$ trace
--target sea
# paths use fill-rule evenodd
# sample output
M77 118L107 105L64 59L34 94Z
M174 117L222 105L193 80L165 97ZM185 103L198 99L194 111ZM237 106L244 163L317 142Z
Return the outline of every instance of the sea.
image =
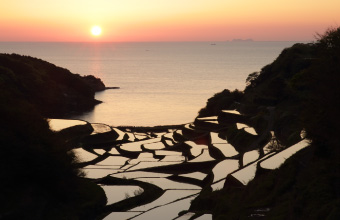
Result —
M243 90L246 85L246 78L251 73L259 71L266 65L272 63L279 55L283 49L289 47L298 42L271 42L245 41L237 42L227 41L225 42L172 42L108 43L91 42L83 43L18 42L0 42L0 53L13 53L35 57L42 59L81 75L93 75L100 78L107 87L120 87L120 89L112 89L96 93L96 99L104 101L92 110L81 114L73 114L68 118L85 120L92 123L103 123L114 126L144 126L171 125L188 123L193 121L201 108L205 106L208 99L217 93L225 89L234 90Z

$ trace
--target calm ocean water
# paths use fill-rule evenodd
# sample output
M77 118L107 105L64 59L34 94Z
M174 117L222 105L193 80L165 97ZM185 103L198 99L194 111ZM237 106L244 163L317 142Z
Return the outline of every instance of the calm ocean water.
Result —
M92 122L104 123L116 126L121 125L129 125L144 126L178 124L190 122L197 116L197 112L204 106L208 98L225 89L244 89L246 77L251 73L259 70L264 66L274 61L283 49L292 45L297 42L219 42L214 45L208 42L136 43L34 43L0 42L0 53L16 53L36 57L68 69L72 72L82 75L94 75L102 79L106 86L117 86L122 88L118 90L109 90L97 93L95 97L105 103L97 105L93 111L80 115L71 116L74 118L82 119Z

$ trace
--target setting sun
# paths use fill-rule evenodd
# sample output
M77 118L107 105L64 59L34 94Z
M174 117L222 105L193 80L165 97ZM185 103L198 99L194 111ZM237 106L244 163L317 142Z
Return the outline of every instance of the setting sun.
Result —
M93 26L91 30L92 35L97 36L99 36L100 35L102 31L101 27L97 26Z
M57 1L35 0L33 5L31 1L21 0L12 1L7 0L2 0L0 10L0 41L38 41L77 42L91 41L124 42L184 41L224 41L241 38L247 39L251 38L258 41L294 41L298 40L311 41L315 33L321 33L330 26L340 24L339 0L328 0L326 5L322 0L281 1L260 0L256 1L248 0L240 1L214 0L210 1L200 0L190 0L186 1L178 0L169 1L163 0L151 0L109 1L105 0L91 1L76 0L70 1L63 0ZM36 10L36 5L39 5L39 11ZM59 16L61 11L64 16Z

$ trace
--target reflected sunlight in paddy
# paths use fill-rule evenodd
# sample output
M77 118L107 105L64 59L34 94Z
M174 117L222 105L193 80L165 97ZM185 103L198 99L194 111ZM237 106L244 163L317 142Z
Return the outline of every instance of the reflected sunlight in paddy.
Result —
M138 178L136 179L142 181L146 182L151 183L163 189L163 190L176 189L186 189L190 190L197 189L201 189L201 187L195 185L184 183L178 182L163 178Z
M135 208L129 211L146 211L155 207L167 204L174 201L179 199L182 198L199 193L201 191L199 190L167 190L161 197L154 201L148 204Z
M160 215L162 220L171 220L177 217L180 211L188 209L190 207L191 201L198 195L195 195L191 196L191 197L174 202L163 206L158 207L142 214L141 215L134 218L132 219L135 220L144 220L159 219Z
M55 119L48 119L48 122L51 130L55 131L59 131L73 126L80 125L85 125L88 123L85 121L77 120L73 120Z
M135 192L139 191L140 193L142 190L143 189L138 186L112 186L102 185L101 187L103 188L106 195L108 199L107 204L110 204L118 202L127 198L136 196L135 193Z

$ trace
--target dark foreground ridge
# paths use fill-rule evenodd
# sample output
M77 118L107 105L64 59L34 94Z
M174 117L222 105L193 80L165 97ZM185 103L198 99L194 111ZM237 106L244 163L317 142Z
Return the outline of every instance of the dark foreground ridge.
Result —
M90 76L82 77L69 71L39 59L13 54L0 54L0 99L1 103L0 114L1 123L0 134L0 219L93 219L99 209L106 204L106 198L103 190L97 185L83 178L84 174L76 165L78 160L70 149L74 148L74 142L65 142L66 135L57 135L50 130L46 117L59 117L72 111L82 111L90 109L101 101L94 100L94 93L104 86L100 79Z

